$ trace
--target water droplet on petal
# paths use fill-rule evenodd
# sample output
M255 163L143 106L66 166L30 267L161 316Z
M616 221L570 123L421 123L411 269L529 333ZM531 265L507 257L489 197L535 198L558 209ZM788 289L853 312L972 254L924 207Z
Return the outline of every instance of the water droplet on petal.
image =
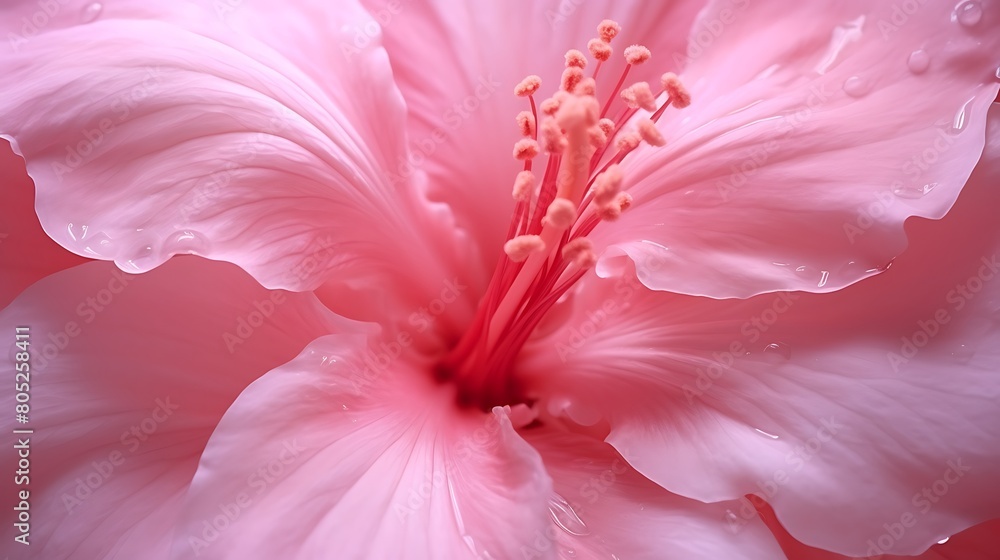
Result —
M87 236L88 230L88 226L84 224L78 225L73 224L75 223L68 223L67 230L69 235L73 241L83 241Z
M113 240L104 232L98 232L90 237L83 251L95 257L114 258L116 247Z
M975 98L969 98L956 113L951 125L951 134L958 134L965 130L968 124L968 120L969 109Z
M757 428L755 428L755 431L764 436L770 439L776 440L779 439L779 436L770 433Z
M738 516L731 510L727 510L725 516L724 516L726 524L727 529L734 534L740 531L741 527L740 521Z
M103 10L103 5L98 2L93 2L84 7L81 14L81 21L85 24L95 21L100 15Z
M865 271L870 274L884 273L886 271L893 265L894 259L882 265L879 265L874 268Z
M567 500L555 492L549 500L549 508L552 519L558 526L569 534L575 536L584 536L590 534L590 530Z
M858 76L852 76L846 80L843 86L843 90L851 97L860 98L869 93L870 85L868 81Z
M912 52L908 59L907 65L910 71L915 74L922 74L929 68L930 62L930 55L925 51L921 49Z
M176 232L169 236L164 245L164 249L170 253L193 254L198 254L203 255L207 253L209 245L208 241L203 235L198 232L190 230L185 230Z
M958 344L951 350L950 354L955 361L960 364L967 364L971 359L975 353L975 352L971 346L967 344Z
M900 186L894 189L893 188L893 193L901 198L912 199L919 199L931 192L938 184L936 183L929 183L921 186Z
M827 284L829 277L829 271L823 270L821 272L821 277L817 286L818 287L822 288L823 287Z
M791 349L787 344L779 342L767 344L763 351L764 356L769 358L770 361L788 361L791 357Z
M963 26L968 27L972 27L979 23L982 18L983 12L979 2L975 0L964 0L957 5L952 15L952 22L956 21Z
M152 269L156 266L156 252L152 244L148 243L141 243L133 248L128 254L123 265L119 262L119 267L130 271L141 272L146 272Z
M566 406L565 413L572 421L582 426L592 426L598 423L603 417L601 411L578 401L570 400Z
M948 542L950 538L951 537L946 537L941 540L937 541L937 544L941 544L942 545Z

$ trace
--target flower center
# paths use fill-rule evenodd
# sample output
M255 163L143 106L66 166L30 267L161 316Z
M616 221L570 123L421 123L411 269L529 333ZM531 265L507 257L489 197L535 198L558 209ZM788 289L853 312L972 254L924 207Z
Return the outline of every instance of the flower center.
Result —
M528 76L515 87L515 95L527 98L530 109L517 114L516 121L523 136L514 146L513 155L525 165L514 179L513 196L515 203L504 248L469 330L436 368L439 379L457 383L463 403L482 408L525 402L524 396L512 373L515 358L545 315L597 261L589 235L600 221L616 221L633 200L622 188L623 172L619 164L643 142L659 147L665 143L655 124L668 106L687 107L691 98L674 73L662 74L662 91L655 95L645 81L622 88L631 68L650 59L650 50L637 44L624 49L626 67L602 106L597 99L596 82L599 71L612 55L611 41L621 29L615 21L605 20L598 27L598 36L588 43L588 51L597 62L589 78L585 73L587 59L579 50L568 50L559 90L537 106L535 96L541 85L540 77ZM544 158L543 172L539 181L533 164ZM618 98L622 103L613 119L607 116ZM648 112L650 116L632 121L640 110ZM656 102L665 93L663 104Z

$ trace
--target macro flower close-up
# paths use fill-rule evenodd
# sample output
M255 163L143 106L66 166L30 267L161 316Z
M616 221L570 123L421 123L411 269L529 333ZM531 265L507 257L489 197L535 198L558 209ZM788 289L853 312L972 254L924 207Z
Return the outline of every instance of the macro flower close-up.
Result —
M670 1L272 0L5 0L0 7L0 335L10 342L3 362L3 555L19 559L511 559L988 560L1000 557L1000 2L994 0L676 0Z

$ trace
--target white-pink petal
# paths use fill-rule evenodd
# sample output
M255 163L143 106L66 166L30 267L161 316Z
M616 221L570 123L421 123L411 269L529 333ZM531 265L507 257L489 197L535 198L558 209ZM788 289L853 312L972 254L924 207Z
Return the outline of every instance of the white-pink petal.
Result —
M746 301L720 300L648 292L634 280L591 282L575 301L575 316L528 353L522 367L543 410L589 425L608 426L607 439L635 468L671 491L705 501L736 499L752 491L769 500L786 529L802 543L860 557L876 542L880 553L917 554L942 538L1000 514L1000 491L994 482L1000 467L1000 393L996 374L1000 351L1000 242L995 213L1000 201L995 185L1000 175L1000 121L991 120L989 150L955 209L941 221L913 224L913 244L884 275L832 294L777 293L757 296ZM898 535L885 527L904 522L914 525Z
M0 488L11 500L22 490L29 491L30 546L13 543L18 531L11 522L0 528L5 550L17 558L47 560L87 558L168 559L173 524L206 442L227 408L246 386L266 371L290 359L314 337L345 328L345 321L335 321L313 295L267 291L236 266L192 257L181 257L146 275L128 275L107 262L90 262L52 275L37 282L0 313L0 326L9 338L0 371L12 384L3 391L3 431L28 428L34 433L16 436L30 440L28 480L15 481L12 452L3 461L12 467ZM28 383L28 423L15 423L15 404L24 402L15 390L15 363L31 365L21 381ZM26 328L29 362L17 360L21 349L14 345L15 327Z
M358 49L344 50L355 29L379 28L367 12L350 2L336 4L302 0L280 9L247 2L231 9L226 2L181 2L160 8L144 2L112 2L91 21L66 20L60 15L28 40L0 56L0 66L6 78L0 86L0 133L12 138L38 188L37 212L47 233L65 247L83 256L115 261L124 271L141 272L159 265L175 253L191 253L239 264L267 287L297 290L314 289L330 278L357 284L376 279L402 300L438 285L444 265L452 259L454 234L446 215L426 203L419 191L420 174L390 174L397 159L406 158L404 106L377 37ZM16 32L22 15L30 19L37 2L18 1L6 7L0 32ZM69 2L62 9L75 14L86 2Z
M491 414L458 410L452 390L433 385L409 364L386 356L378 339L360 335L323 337L306 348L295 360L268 373L243 392L219 424L201 458L175 538L175 553L203 558L433 558L513 558L546 527L551 482L537 453L514 431L506 410L498 408Z
M881 271L907 245L902 223L910 216L940 218L950 209L981 153L987 110L1000 88L995 72L1000 65L1000 4L976 1L982 12L980 20L968 25L954 15L955 2L916 3L913 13L901 12L900 3L860 1L794 5L782 0L750 2L712 1L691 30L688 65L681 77L694 101L685 110L669 109L658 123L668 145L659 149L642 148L624 162L626 186L636 202L625 218L593 232L598 247L610 247L597 268L602 275L616 274L627 259L636 263L642 283L650 288L713 297L746 297L775 290L833 291Z

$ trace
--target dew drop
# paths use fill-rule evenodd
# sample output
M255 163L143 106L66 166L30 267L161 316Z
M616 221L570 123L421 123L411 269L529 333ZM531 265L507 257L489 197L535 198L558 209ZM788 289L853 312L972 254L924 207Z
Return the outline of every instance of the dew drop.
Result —
M724 516L727 528L731 532L735 534L739 532L741 528L739 517L731 510L727 510L725 516Z
M205 255L208 251L209 244L207 240L201 233L190 230L178 231L170 235L164 245L165 250L171 253L194 254Z
M964 0L957 5L952 15L952 22L956 21L963 26L970 27L977 25L982 18L983 12L979 2L975 0Z
M950 352L951 357L959 364L967 364L973 356L975 352L968 344L957 344Z
M83 8L81 18L82 23L86 24L94 21L99 17L103 10L103 5L98 2L93 2Z
M73 223L69 223L67 229L69 235L73 241L83 241L87 236L88 230L88 226L84 224L78 226Z
M843 86L843 90L850 96L856 98L860 98L867 94L870 88L870 85L868 81L858 76L852 76L846 80Z
M879 265L874 268L865 271L870 274L878 274L883 273L889 269L892 265L895 259L893 259L882 265Z
M150 270L156 266L156 253L153 244L143 243L134 247L128 254L123 267L120 263L121 268L139 272L145 272Z
M970 98L957 111L951 124L951 134L958 134L965 130L968 124L968 120L969 109L975 98Z
M821 272L821 277L817 286L818 287L822 288L823 287L827 284L829 277L829 271L823 270Z
M941 540L937 541L937 544L943 545L949 541L950 537L946 537Z
M762 430L755 427L755 431L764 436L770 439L775 440L779 439L779 436Z
M937 183L929 183L921 186L900 186L892 190L896 196L908 199L919 199L931 192L937 185Z
M589 406L580 402L571 400L566 406L565 413L572 421L582 426L592 426L598 423L603 417L602 413L596 408Z
M590 534L590 530L567 500L557 493L554 493L552 498L549 499L549 508L552 519L559 527L569 534L575 536L584 536Z
M912 52L908 58L907 65L910 71L914 74L922 74L929 68L930 62L930 55L925 51L921 49Z
M768 358L771 361L788 361L791 357L791 349L786 343L776 342L767 345L763 351L764 356Z
M105 257L114 258L116 247L113 240L104 232L99 232L91 236L84 249L85 252L98 258Z

